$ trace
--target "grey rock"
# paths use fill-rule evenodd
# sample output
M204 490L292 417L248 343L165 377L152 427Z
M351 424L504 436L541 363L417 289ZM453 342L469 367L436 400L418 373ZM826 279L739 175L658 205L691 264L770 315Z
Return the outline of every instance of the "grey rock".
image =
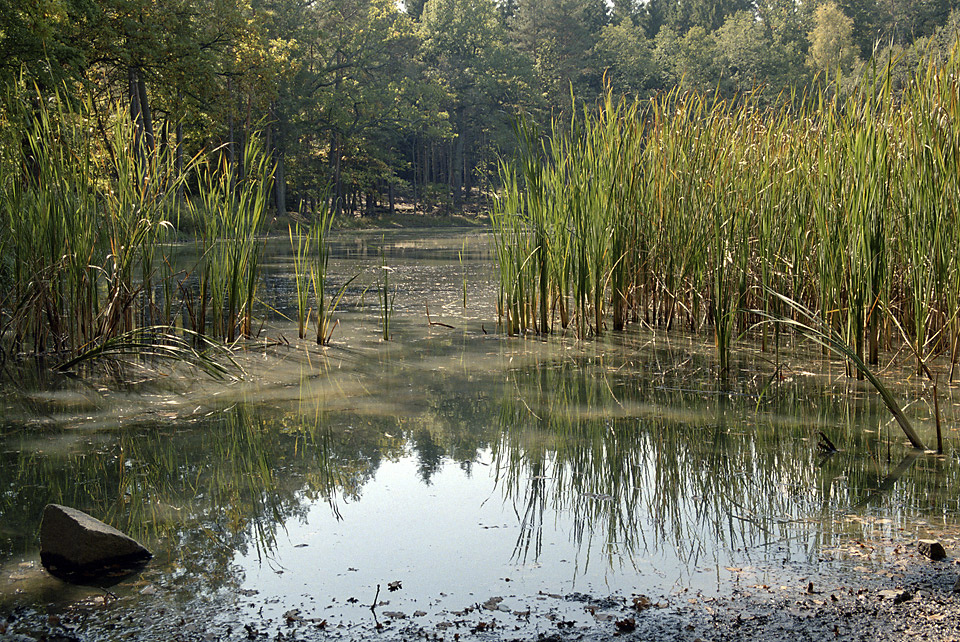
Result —
M44 509L40 531L40 558L47 570L55 574L95 574L120 568L131 568L149 560L153 555L138 542L116 529L77 509L49 503Z
M910 600L913 598L913 594L909 590L903 589L888 589L886 590L882 590L878 592L878 596L882 599L892 600L895 605L897 605Z
M937 561L946 558L946 553L943 546L939 541L930 539L920 539L918 542L918 548L919 552L933 561Z

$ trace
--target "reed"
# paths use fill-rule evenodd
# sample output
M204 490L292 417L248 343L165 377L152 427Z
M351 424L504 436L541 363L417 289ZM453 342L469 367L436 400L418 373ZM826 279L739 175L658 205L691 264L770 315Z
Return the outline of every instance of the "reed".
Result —
M293 255L293 264L294 280L296 291L298 335L301 340L305 338L307 325L311 311L309 307L310 284L311 284L309 263L311 239L313 235L308 230L304 230L298 223L288 227L289 236Z
M390 279L390 273L394 270L386 264L385 250L381 244L381 263L377 278L377 288L381 326L381 335L383 341L389 341L392 336L392 325L396 292L396 285L391 290Z
M89 95L71 97L64 91L49 95L22 83L8 89L0 104L0 285L0 335L4 354L50 356L55 363L69 364L126 351L172 359L181 357L205 369L202 353L180 350L184 337L201 346L207 336L233 341L240 336L251 336L262 245L257 236L262 232L273 168L255 136L250 137L241 166L230 166L220 153L201 153L181 165L172 146L148 146L121 104L99 102ZM175 270L171 249L182 208L179 197L191 185L189 210L195 216L201 251L198 285L194 291L184 274ZM190 331L176 330L185 309L194 324Z
M48 101L39 90L21 85L6 96L1 119L4 140L0 148L0 240L6 259L4 277L7 286L0 305L3 317L2 332L10 338L12 351L61 356L81 352L139 327L169 322L173 312L169 299L158 307L153 284L169 276L166 243L173 228L170 219L176 216L175 194L185 181L185 174L174 170L171 150L134 148L133 126L124 111L116 105L106 111L89 97L73 101L56 92Z
M946 63L921 65L898 94L890 86L900 60L876 61L849 94L829 86L812 96L783 96L771 102L751 93L730 101L675 90L640 103L615 99L609 91L598 103L540 132L523 120L519 129L521 155L501 162L501 190L492 208L500 273L500 315L508 334L573 328L579 338L603 333L608 322L618 331L634 320L671 330L681 319L689 329L714 335L719 373L727 372L736 338L763 315L796 318L797 311L775 295L782 295L814 312L824 327L837 332L860 362L876 365L881 349L896 349L901 339L893 321L903 326L919 362L940 353L956 364L960 355L960 262L952 248L960 238L960 136L959 61L956 52ZM770 327L776 336L784 324L762 324L761 345L766 349ZM851 364L850 375L866 376Z
M257 136L249 136L243 152L241 166L231 164L227 154L222 153L217 160L209 159L199 168L199 191L190 202L190 210L199 233L197 241L201 258L199 268L199 311L198 332L232 342L241 337L253 337L253 312L258 284L268 197L272 181L273 167Z
M309 233L315 250L309 266L311 283L317 310L316 328L318 345L328 345L337 324L334 315L348 287L360 275L355 275L342 284L329 299L326 294L330 251L328 243L328 238L334 215L334 210L324 203L311 224Z

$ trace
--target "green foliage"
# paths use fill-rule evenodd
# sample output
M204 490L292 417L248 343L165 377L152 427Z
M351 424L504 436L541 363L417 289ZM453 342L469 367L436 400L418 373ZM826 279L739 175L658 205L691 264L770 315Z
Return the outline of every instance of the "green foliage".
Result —
M217 161L208 159L200 169L198 194L190 203L190 210L199 233L198 249L201 256L199 264L199 290L195 313L195 322L198 333L225 339L231 343L240 337L253 337L253 311L259 279L264 227L272 169L257 137L251 137L244 150L242 166L238 168L230 164L225 154L220 154Z
M946 0L903 3L844 0L819 6L787 0L604 2L600 0L418 1L399 6L390 0L166 0L40 0L25 3L0 0L0 84L9 85L22 74L48 93L63 83L75 97L86 86L106 105L124 101L147 148L166 147L179 164L204 149L224 145L230 163L239 166L248 138L259 134L276 176L270 204L278 210L312 211L321 197L336 211L361 216L410 202L420 211L447 210L497 189L497 156L513 154L512 120L522 109L547 129L553 117L572 109L571 92L586 106L601 97L605 82L617 93L644 98L679 87L734 99L760 88L765 94L756 104L769 105L780 94L815 95L815 76L847 95L868 70L860 61L883 49L911 69L928 55L943 57L954 37L956 21ZM892 89L905 87L910 72L895 71ZM98 113L98 130L105 129L109 114Z
M814 14L814 23L809 35L810 46L808 61L811 67L824 74L828 79L847 74L851 71L857 59L857 53L853 38L853 20L844 14L834 2L819 5Z
M641 102L618 101L609 92L603 102L542 137L527 125L520 129L525 154L501 167L502 192L493 213L501 272L501 314L508 333L546 332L572 324L578 336L602 333L608 318L616 329L632 318L670 327L682 318L693 331L707 326L715 336L719 372L726 372L734 338L750 326L751 308L767 315L791 315L801 308L785 306L786 298L814 311L820 325L842 341L854 364L877 363L881 346L894 348L889 327L903 327L921 366L932 354L947 354L955 364L960 343L960 263L950 250L960 228L956 164L960 148L954 124L960 116L957 100L957 57L945 65L920 67L898 97L891 92L891 68L878 68L843 98L826 86L814 100L795 107L789 100L765 108L752 93L730 102L709 93L674 92Z

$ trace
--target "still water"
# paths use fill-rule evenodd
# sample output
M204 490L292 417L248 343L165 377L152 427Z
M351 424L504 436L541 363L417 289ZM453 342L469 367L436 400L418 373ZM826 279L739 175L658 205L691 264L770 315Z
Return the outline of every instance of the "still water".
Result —
M722 593L735 583L762 585L798 580L813 568L882 562L892 542L954 527L958 511L954 390L940 393L947 429L947 457L911 456L875 393L809 346L786 340L775 353L743 339L728 382L719 385L709 338L638 328L581 342L570 336L507 338L497 332L497 282L488 236L470 231L344 232L333 243L333 287L359 274L344 295L330 347L297 338L289 246L273 240L261 297L271 310L258 342L237 356L244 378L224 383L168 366L158 375L133 364L74 380L30 366L5 377L0 431L0 611L41 622L63 621L93 639L148 639L179 634L238 639L295 631L305 637L462 633L493 626L518 636L596 624L604 608L583 609L582 600L668 599L679 595ZM143 572L106 590L64 585L38 568L37 534L41 509L49 501L79 507L141 539L157 556ZM933 443L930 395L905 364L884 372L928 443ZM385 275L393 298L392 339L384 342L377 289ZM817 448L821 430L842 450L827 458Z

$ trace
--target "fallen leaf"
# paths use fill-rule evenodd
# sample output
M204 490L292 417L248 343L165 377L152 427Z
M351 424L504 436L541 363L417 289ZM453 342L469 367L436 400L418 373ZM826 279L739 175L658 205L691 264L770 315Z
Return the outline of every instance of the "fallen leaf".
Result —
M648 597L644 595L641 595L633 597L632 602L633 608L638 611L642 611L651 607L652 603Z
M491 597L481 605L485 610L498 610L500 604L503 600L503 597Z
M622 633L628 633L634 631L636 628L636 621L632 618L623 618L625 619L615 621L615 626L617 630Z

